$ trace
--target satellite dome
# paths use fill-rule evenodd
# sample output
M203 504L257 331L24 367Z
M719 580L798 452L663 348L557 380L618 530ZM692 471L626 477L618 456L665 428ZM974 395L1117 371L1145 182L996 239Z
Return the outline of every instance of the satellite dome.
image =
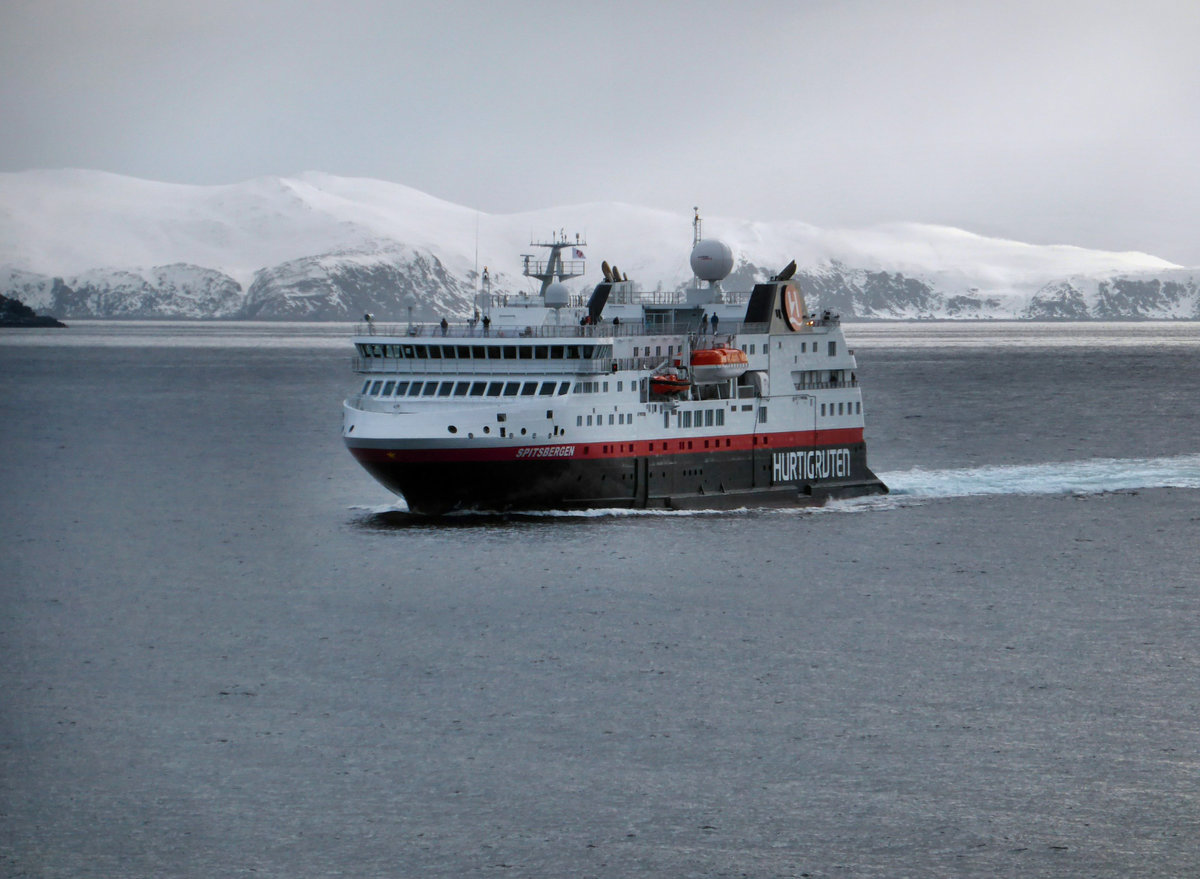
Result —
M549 285L546 289L544 296L545 306L553 308L559 308L567 306L570 300L570 292L568 287L564 284L560 282L556 282Z
M691 252L690 265L695 275L702 280L713 282L720 281L729 275L733 268L733 255L730 247L717 239L705 239L697 243Z

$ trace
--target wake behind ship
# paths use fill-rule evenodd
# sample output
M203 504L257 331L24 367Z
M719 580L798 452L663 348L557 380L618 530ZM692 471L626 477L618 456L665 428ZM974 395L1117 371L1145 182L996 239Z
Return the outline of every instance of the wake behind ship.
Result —
M862 402L853 350L848 349L837 316L809 314L793 275L796 263L744 294L720 288L734 265L731 250L721 242L702 238L697 214L691 261L697 282L683 293L640 293L616 267L603 263L604 278L585 303L573 297L563 281L583 274L582 242L559 235L533 245L547 249L546 259L524 256L524 275L542 282L537 295L493 295L485 272L477 317L461 324L379 326L369 317L354 341L360 388L344 402L343 441L366 470L418 513L441 514L451 511L610 508L716 509L752 506L809 504L888 491L867 465Z

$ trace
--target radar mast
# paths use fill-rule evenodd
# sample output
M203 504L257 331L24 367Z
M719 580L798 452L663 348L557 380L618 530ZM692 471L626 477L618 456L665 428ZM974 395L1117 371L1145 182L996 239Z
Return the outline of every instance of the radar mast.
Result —
M585 258L582 249L586 243L577 232L573 241L569 240L565 232L561 231L552 234L550 241L531 241L529 246L548 248L550 252L546 259L535 259L533 254L523 254L524 266L522 275L540 280L541 284L539 295L544 296L547 290L555 280L562 281L583 275L585 270ZM571 258L564 260L561 252L568 247L572 249Z

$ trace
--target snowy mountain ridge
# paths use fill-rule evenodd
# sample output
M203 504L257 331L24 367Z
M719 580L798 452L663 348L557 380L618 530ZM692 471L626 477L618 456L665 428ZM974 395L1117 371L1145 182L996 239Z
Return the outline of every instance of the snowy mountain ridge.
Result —
M585 292L599 280L599 260L606 259L646 289L676 289L690 283L691 212L672 213L616 203L593 203L494 216L443 201L398 183L309 172L290 178L266 177L223 186L172 185L90 170L0 173L0 293L63 317L131 317L351 319L369 310L383 317L400 317L407 294L415 295L419 317L469 314L480 268L487 265L496 292L530 290L534 284L520 275L521 254L539 251L529 244L561 230L588 242L588 272L570 285ZM734 251L737 266L725 289L744 289L796 258L800 284L813 306L864 318L1200 318L1200 273L1143 253L1098 251L1063 245L1033 245L918 223L893 223L862 229L823 229L796 221L770 223L705 216L704 235L724 240Z

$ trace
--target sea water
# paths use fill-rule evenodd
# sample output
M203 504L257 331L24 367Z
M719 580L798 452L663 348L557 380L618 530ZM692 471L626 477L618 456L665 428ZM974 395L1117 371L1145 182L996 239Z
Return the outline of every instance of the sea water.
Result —
M419 519L372 481L340 445L340 400L354 387L345 325L102 323L0 334L0 874L18 876L1066 876L1197 875L1200 871L1200 653L1194 625L1200 610L1200 327L1196 324L863 324L846 326L864 390L869 460L894 493L815 509L680 513L595 512Z

